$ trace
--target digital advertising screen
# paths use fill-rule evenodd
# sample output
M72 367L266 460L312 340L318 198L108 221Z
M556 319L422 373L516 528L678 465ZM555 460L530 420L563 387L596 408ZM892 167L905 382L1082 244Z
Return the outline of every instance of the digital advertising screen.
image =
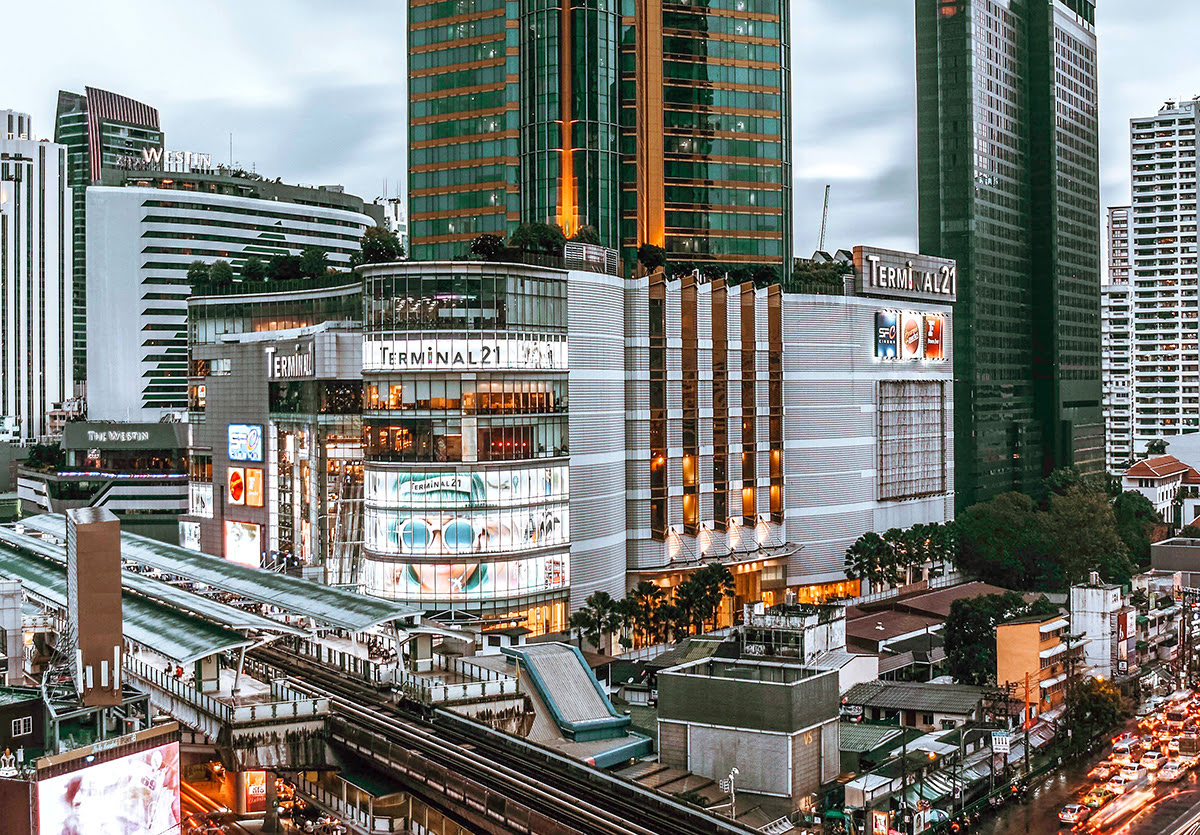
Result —
M504 508L492 511L480 510L447 511L389 510L367 506L364 511L366 547L376 553L418 556L509 553L569 543L568 505L564 503L524 508Z
M565 500L569 494L569 468L564 465L511 469L486 470L477 472L389 472L369 471L366 475L365 501L375 506L450 510L473 507L493 507L526 505L556 500Z
M875 356L880 359L895 359L898 355L898 315L896 311L877 311L875 315L876 334L875 345Z
M264 499L263 492L263 470L258 468L245 468L245 477L246 505L252 507L262 507Z
M263 461L263 425L228 424L228 456L230 460L259 463Z
M225 521L224 541L225 549L225 558L233 562L257 568L261 566L261 558L262 552L260 526L254 523L231 521Z
M181 521L179 525L180 546L184 548L195 551L201 551L201 530L199 522Z
M179 744L174 742L38 782L39 835L179 835L181 822Z
M364 560L363 567L367 588L372 594L409 600L481 600L513 597L565 588L569 582L569 557L563 554L497 562L393 563Z
M189 482L189 515L205 518L213 518L214 489L211 483L194 482Z
M925 339L924 357L928 360L941 360L945 359L943 344L944 325L945 321L944 317L937 315L924 315Z

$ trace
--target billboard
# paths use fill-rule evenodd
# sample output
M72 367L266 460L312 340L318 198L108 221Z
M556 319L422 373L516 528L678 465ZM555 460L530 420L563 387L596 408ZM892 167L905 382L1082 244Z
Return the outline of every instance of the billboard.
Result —
M261 566L262 549L261 544L260 525L254 523L231 521L226 521L224 535L224 555L227 560L256 568Z
M213 484L190 481L189 486L189 515L204 518L213 518L214 489Z
M569 556L565 553L501 562L396 563L364 560L363 569L368 593L389 598L408 600L479 600L508 598L563 589L569 586Z
M232 505L244 505L246 501L246 484L245 469L240 467L229 467L227 470L227 495L228 503Z
M927 315L923 316L925 333L924 346L924 353L925 359L939 361L946 358L943 351L944 317L939 315Z
M45 835L176 835L180 832L180 794L179 743L174 742L37 782L39 833Z
M508 553L569 544L568 504L564 503L522 508L505 508L496 510L428 511L372 508L368 505L364 510L365 548L378 554L423 556Z
M900 314L900 359L916 359L922 357L923 318L918 314L907 312Z
M876 349L875 354L878 359L895 359L898 354L898 314L894 311L877 311L875 315L876 336L875 343Z
M497 507L526 505L556 500L566 500L569 494L569 468L566 464L549 466L488 470L472 472L414 472L368 471L366 475L365 498L367 504L379 507L392 507L452 510L473 507Z
M201 530L199 522L180 521L179 526L180 547L195 551L201 551Z
M229 424L227 429L228 435L228 458L233 461L255 462L259 463L263 461L263 425Z
M875 358L883 360L910 360L943 361L948 359L945 344L946 318L944 314L891 310L881 310L875 312Z
M246 505L252 507L263 507L263 470L258 468L245 468L245 481Z

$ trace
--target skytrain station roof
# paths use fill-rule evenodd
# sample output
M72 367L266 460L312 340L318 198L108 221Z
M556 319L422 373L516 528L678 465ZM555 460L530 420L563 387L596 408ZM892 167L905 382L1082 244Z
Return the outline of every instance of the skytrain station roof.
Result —
M240 598L273 606L290 615L309 617L319 626L358 632L380 624L399 620L418 621L422 609L307 580L243 565L134 534L121 532L122 559L177 577L233 594ZM66 520L62 514L43 514L25 519L18 524L50 535L63 544L66 540Z

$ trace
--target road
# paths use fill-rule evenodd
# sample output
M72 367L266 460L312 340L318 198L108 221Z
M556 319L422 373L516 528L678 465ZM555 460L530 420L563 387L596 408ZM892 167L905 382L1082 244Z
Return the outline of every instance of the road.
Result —
M1116 801L1096 816L1096 824L1075 830L1100 835L1185 835L1180 829L1186 822L1189 811L1200 813L1200 775L1194 770L1177 783L1146 786L1139 795ZM1011 803L969 831L974 835L1011 835L1068 832L1068 827L1059 825L1057 813L1065 803L1076 802L1092 785L1085 774L1100 758L1094 757L1081 764L1068 765L1051 775L1031 790L1026 803Z

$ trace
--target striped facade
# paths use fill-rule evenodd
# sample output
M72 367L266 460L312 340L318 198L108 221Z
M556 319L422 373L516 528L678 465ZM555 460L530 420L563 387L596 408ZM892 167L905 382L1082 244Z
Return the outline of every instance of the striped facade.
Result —
M29 116L11 111L0 111L0 417L7 440L38 441L48 436L47 413L73 395L72 341L71 337L72 273L71 232L74 220L67 168L67 149L61 145L30 138Z

